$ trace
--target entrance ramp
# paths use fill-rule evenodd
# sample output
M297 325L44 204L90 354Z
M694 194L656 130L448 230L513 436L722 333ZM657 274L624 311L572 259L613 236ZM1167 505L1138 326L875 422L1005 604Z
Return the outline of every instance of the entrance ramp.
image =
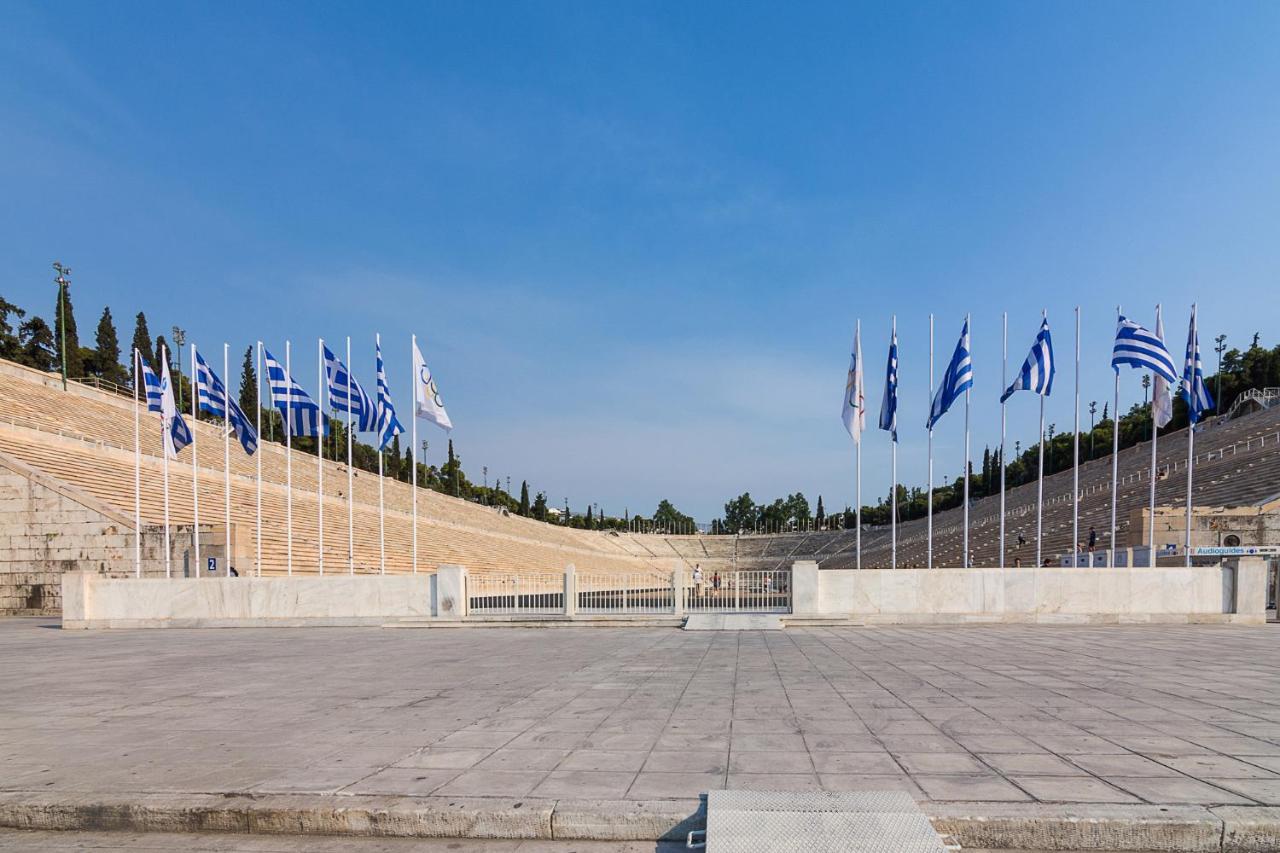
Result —
M943 853L957 848L947 846L909 794L900 791L830 792L709 791L707 795L706 831L702 842L690 835L689 847L713 853L874 853Z
M687 618L683 629L687 631L711 631L768 630L783 630L782 614L756 613L691 613Z

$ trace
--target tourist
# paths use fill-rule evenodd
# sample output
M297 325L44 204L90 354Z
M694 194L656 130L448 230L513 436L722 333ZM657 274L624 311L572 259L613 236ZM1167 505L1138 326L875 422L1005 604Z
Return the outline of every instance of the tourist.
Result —
M721 588L722 580L718 570L716 570L713 575L711 582L712 586L713 594L717 594Z
M695 568L692 576L695 592L695 596L699 598L703 597L703 585L704 581L703 574L699 564L695 564Z
M1015 557L1014 564L1014 568L1021 568L1022 566L1020 557Z
M1088 550L1091 554L1095 550L1097 541L1097 534L1095 528L1091 527L1088 538Z

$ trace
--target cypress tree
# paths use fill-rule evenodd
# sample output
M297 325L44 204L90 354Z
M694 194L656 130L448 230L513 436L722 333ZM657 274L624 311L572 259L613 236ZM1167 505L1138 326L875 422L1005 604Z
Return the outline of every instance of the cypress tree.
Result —
M589 503L585 517L585 528L589 530L593 528L593 517L591 505Z
M243 361L239 395L239 404L246 415L257 410L257 378L253 346L246 349Z
M156 360L148 328L147 321L143 312L139 312L135 319L135 329L132 344L132 348L137 350L141 355L146 365L156 367ZM131 352L130 371L131 376L134 370Z
M66 348L65 361L68 378L78 378L84 376L84 368L73 307L69 291L69 283L61 286L60 300L61 306L55 302L55 317L54 342L59 366L63 359L62 349L64 338Z
M109 307L105 306L96 331L96 358L98 375L103 378L118 385L123 385L127 377L120 361L120 351L117 333Z
M154 357L152 365L157 375L161 375L161 369L164 362L163 360L167 360L170 365L172 365L173 355L170 348L162 334L156 337L154 352Z
M519 503L518 514L522 516L528 517L530 513L530 506L529 489L526 481L522 481L520 501Z

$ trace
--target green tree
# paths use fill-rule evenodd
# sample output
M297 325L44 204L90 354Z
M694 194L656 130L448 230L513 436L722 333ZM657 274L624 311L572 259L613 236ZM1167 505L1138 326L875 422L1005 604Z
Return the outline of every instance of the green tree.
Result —
M527 481L522 481L520 498L518 512L519 516L530 517L530 496Z
M42 318L33 314L23 322L19 329L19 336L21 348L21 363L39 370L49 372L54 371L57 365L57 358L53 332Z
M655 524L658 528L676 534L692 532L694 524L692 517L679 512L669 500L663 498L658 505L653 518Z
M82 378L85 374L74 311L68 284L60 285L60 295L54 306L55 314L54 340L57 360L60 365L63 356L62 347L65 339L66 353L65 363L68 378Z
M239 404L243 412L248 413L255 411L257 407L257 378L254 354L254 348L251 346L246 349L242 365L242 372L239 391Z
M163 335L161 335L156 338L154 350L155 360L152 366L158 376L166 359L171 367L173 360L173 354Z
M96 375L117 385L124 385L128 379L120 358L120 349L117 333L109 307L104 308L96 330L96 348L95 359Z
M19 332L22 320L25 316L25 311L17 306L0 297L0 357L12 361L21 361L22 347ZM11 314L16 318L15 323L11 324L9 318Z
M547 495L543 492L538 492L534 501L532 508L532 515L535 519L546 522L548 513Z
M820 494L819 496L815 513L815 526L818 530L823 528L826 516L824 508L822 496Z
M593 523L592 508L589 503L587 509L585 516L585 529L593 529Z
M757 509L748 491L731 500L724 505L724 515L723 526L730 534L753 529L757 518Z
M786 498L785 509L786 520L794 524L797 529L806 529L811 518L808 501L802 493L798 492Z
M149 332L146 318L144 312L139 312L135 319L135 329L132 344L132 349L137 350L141 355L145 364L151 366L153 370L158 367ZM135 368L132 365L132 354L131 352L130 371L131 376Z

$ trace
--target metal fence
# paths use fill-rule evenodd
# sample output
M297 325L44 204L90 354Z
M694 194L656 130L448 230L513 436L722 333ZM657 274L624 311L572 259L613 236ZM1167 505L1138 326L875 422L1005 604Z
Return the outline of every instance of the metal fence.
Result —
M704 574L701 583L696 583L691 576L686 576L686 587L683 592L686 612L791 612L791 571L787 569L774 570L742 570Z
M576 574L577 612L587 614L637 614L674 613L676 599L671 575L650 572L629 573L581 572Z
M507 614L549 615L564 613L564 575L556 573L478 574L468 575L466 583L469 611L476 614L498 615Z

